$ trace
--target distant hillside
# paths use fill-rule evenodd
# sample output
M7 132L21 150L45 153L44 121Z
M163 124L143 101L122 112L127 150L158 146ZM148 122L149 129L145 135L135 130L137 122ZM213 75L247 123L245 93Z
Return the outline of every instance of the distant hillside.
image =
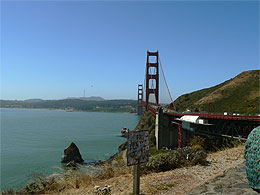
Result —
M101 97L97 96L92 96L88 97L79 97L81 98L72 97L66 98L69 99L78 99L90 101L104 101L105 99Z
M23 101L28 102L34 103L32 102L39 102L44 100L41 99L28 99Z
M100 101L92 100L88 100L88 101L80 99L73 99L51 100L41 100L37 99L39 100L27 100L23 101L13 100L0 100L0 107L3 108L37 108L58 109L63 109L71 111L84 111L105 112L132 112L130 113L136 112L136 108L137 102L136 100L98 100Z
M221 113L222 112L245 113L245 99L247 102L247 114L260 113L260 108L259 104L260 98L259 82L259 78L260 70L254 70L250 71L245 71L233 78L213 87L200 90L187 94L185 94L179 97L174 101L176 108L180 111L186 111L187 109L195 111L196 107L199 111L208 111L208 104L210 104L210 112L213 112L215 106L215 112Z

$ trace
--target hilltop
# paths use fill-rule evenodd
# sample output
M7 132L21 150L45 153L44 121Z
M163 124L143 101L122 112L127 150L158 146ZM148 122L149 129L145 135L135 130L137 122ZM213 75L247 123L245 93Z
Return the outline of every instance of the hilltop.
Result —
M224 112L229 112L245 114L245 100L247 103L247 114L260 113L259 102L260 98L259 83L259 76L260 70L252 70L250 71L246 71L241 73L235 77L222 83L212 87L196 91L191 93L185 94L177 98L174 103L178 111L185 111L188 109L192 111L196 111L196 107L200 112L208 111L208 103L210 106L210 112L214 112L214 106L215 108L215 112L219 113Z
M79 99L89 101L104 101L105 99L101 97L97 96L92 96L88 97L79 97L81 98L73 97L69 97L66 99Z

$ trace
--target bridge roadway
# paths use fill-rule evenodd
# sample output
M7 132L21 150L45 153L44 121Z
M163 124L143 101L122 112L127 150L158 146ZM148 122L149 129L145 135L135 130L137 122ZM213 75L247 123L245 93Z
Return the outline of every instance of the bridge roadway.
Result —
M203 119L213 119L226 120L245 121L260 122L260 116L258 115L229 115L209 113L189 112L176 112L172 110L164 108L163 109L164 114L170 115L175 117L178 118L179 118L185 115L196 116L198 116ZM155 115L158 109L158 107L154 105L148 105L148 108L147 108L151 113Z

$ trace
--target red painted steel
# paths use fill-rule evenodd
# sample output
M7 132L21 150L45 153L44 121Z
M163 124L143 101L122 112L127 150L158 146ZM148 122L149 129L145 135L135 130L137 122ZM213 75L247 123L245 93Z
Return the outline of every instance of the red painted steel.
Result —
M178 117L185 116L183 115L199 116L200 118L209 119L217 119L232 120L236 120L253 121L260 121L260 116L242 115L232 115L216 114L212 114L196 113L184 113L168 112L167 115L172 115Z
M178 148L181 148L182 146L182 124L180 123L178 123Z
M158 110L148 105L147 110L151 112L151 113L155 115L157 111Z
M167 110L167 112L165 112L165 114L177 117L181 117L185 115L195 116L199 116L200 118L207 119L213 119L230 120L249 121L253 121L260 122L260 116L254 115L230 115L218 114L200 113L190 113L174 112L170 112L170 110ZM155 115L157 111L157 109L149 105L148 105L147 109Z
M154 52L151 52L147 51L147 55L146 70L146 103L145 101L146 106L146 110L148 110L149 98L150 94L154 94L155 96L156 105L159 105L159 76L158 55L159 55L158 51ZM157 88L154 88L153 84L153 80L152 81L152 89L150 89L149 82L150 79L153 79L154 79L156 83L155 86ZM156 58L156 62L150 63L150 56L155 56ZM151 74L149 71L151 67L154 67L156 70L155 74Z

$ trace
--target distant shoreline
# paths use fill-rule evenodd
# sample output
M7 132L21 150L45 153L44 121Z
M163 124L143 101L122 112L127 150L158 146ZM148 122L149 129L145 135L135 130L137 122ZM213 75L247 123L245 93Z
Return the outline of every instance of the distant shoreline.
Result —
M124 114L122 113L127 114L138 114L135 112L123 112L117 111L119 112L113 111L115 112L103 111L94 111L78 110L72 110L60 108L33 108L17 107L8 108L6 107L0 107L0 109L24 109L39 110L54 110L52 111L56 110L68 112L90 112L105 113L120 113Z

